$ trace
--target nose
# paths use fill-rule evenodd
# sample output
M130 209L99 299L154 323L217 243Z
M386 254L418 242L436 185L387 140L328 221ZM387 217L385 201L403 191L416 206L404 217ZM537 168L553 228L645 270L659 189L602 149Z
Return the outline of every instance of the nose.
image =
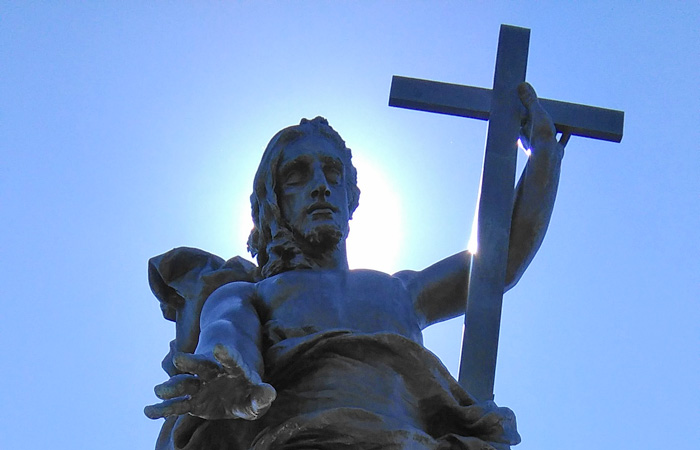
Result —
M317 200L320 196L321 201L331 195L323 168L318 163L314 168L312 176L312 182L311 186L314 187L311 193L312 198Z
M321 182L311 193L311 197L315 199L319 197L322 199L329 197L331 193L327 186L326 186L325 182Z

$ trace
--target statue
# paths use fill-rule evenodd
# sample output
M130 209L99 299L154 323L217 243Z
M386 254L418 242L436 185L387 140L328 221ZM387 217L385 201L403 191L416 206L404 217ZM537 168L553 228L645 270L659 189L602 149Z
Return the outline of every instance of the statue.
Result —
M247 244L258 266L238 257L227 261L197 249L178 248L149 261L149 280L166 318L176 321L177 336L162 365L171 378L154 389L161 402L144 409L149 418L166 418L156 449L256 449L501 449L519 443L513 412L489 402L478 402L460 387L437 358L422 346L422 328L463 314L471 259L466 250L420 271L403 271L392 275L370 270L348 270L345 243L353 211L357 208L360 194L349 148L325 119L319 117L279 131L267 146L255 177L251 199L254 227ZM522 83L517 91L527 110L532 153L518 185L514 202L506 290L516 283L542 242L553 209L563 152L553 124L528 83Z

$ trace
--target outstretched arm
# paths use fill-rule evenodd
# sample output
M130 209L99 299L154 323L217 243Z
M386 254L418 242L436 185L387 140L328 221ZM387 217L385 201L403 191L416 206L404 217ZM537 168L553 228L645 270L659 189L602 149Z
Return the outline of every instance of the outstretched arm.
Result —
M519 96L528 113L528 119L523 131L530 144L531 154L515 191L505 286L506 291L517 283L542 243L552 213L558 185L563 149L568 137L564 135L559 143L556 139L556 132L552 120L539 103L534 89L527 83L522 83L518 90ZM424 327L463 314L465 309L471 258L470 252L464 251L443 260L419 272L399 272L396 276L403 279L414 300L414 305Z
M261 342L260 320L252 303L254 298L254 285L249 283L231 283L215 291L207 300L202 311L199 343L194 354L180 353L173 356L174 365L181 373L155 388L156 395L165 401L146 407L145 413L150 419L188 413L207 420L238 418L253 420L263 415L276 397L276 392L270 385L262 382L263 364L260 348Z

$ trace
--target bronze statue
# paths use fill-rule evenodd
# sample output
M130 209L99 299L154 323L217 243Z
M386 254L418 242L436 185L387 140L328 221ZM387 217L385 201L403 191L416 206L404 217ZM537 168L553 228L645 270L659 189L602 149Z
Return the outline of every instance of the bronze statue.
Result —
M254 227L248 242L249 251L257 258L257 266L238 257L227 261L197 249L179 248L151 260L149 268L150 285L160 301L165 317L177 321L177 337L162 365L171 378L154 389L162 402L145 408L148 418L166 418L156 449L473 449L502 448L519 443L513 413L490 402L478 403L460 387L437 358L423 347L421 329L464 313L471 256L464 250L421 271L403 271L392 275L370 270L349 270L345 244L353 211L358 205L359 191L349 149L325 119L319 117L279 131L268 144L257 172L251 198ZM542 242L553 208L563 154L553 123L526 82L518 90L528 115L532 154L517 187L513 210L506 290L517 282Z

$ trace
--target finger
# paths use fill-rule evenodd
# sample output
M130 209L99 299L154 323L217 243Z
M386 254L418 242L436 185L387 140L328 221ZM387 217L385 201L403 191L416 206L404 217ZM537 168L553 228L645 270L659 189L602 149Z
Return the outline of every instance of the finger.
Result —
M531 112L532 107L538 104L538 98L536 93L534 89L530 84L526 82L521 82L517 88L519 97L523 105Z
M255 386L251 394L251 404L257 409L262 411L266 411L270 406L275 399L277 394L275 389L270 385L266 383L262 383L256 386Z
M236 377L242 377L250 381L251 378L249 373L244 369L245 365L242 361L240 354L238 352L229 350L224 344L218 344L214 347L213 352L214 356L224 369L229 376Z
M206 356L187 353L176 353L173 358L173 362L176 368L181 371L184 372L197 375L205 381L208 381L214 378L222 372L222 369L217 362Z
M231 410L231 414L237 418L252 421L257 419L263 414L257 410L255 410L253 406L245 406L243 407L235 407Z
M268 411L276 397L276 391L270 384L263 383L254 387L247 404L245 404L241 407L234 407L231 412L236 417L246 420L255 420L262 416Z
M518 93L521 101L527 110L527 117L525 117L524 129L524 134L531 142L540 138L550 139L555 137L556 130L555 125L547 112L542 106L539 101L536 93L533 87L528 82L522 82L518 87Z
M538 114L541 108L538 101L537 95L532 86L526 82L521 82L517 88L519 97L526 110L526 114L522 119L520 134L528 140L527 148L529 148L529 142L532 138L534 125L533 118L536 110Z
M274 388L268 384L262 384L255 387L253 392L246 403L238 407L234 407L231 412L236 417L246 420L256 420L265 414L269 409L276 396L276 392Z
M172 377L167 381L155 387L154 389L156 396L161 399L166 400L187 395L192 395L199 391L202 381L193 375L185 374L181 374Z
M179 415L191 412L191 400L188 396L175 399L169 400L153 405L149 405L144 408L144 413L148 418L153 419L163 418L175 415Z

